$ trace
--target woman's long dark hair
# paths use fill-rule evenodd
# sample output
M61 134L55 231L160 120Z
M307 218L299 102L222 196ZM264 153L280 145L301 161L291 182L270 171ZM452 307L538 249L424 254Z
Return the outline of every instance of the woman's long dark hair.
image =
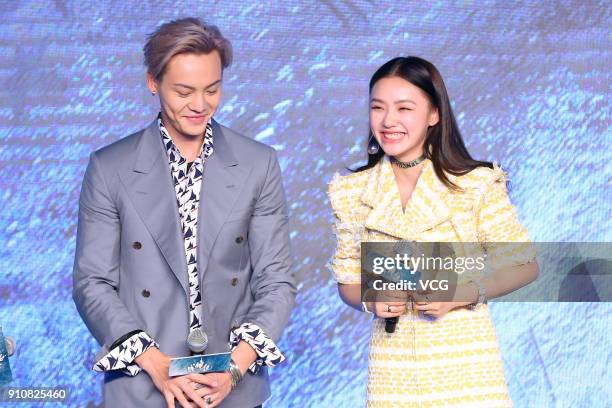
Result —
M370 81L369 86L370 95L374 86L381 78L396 77L404 79L422 90L428 97L430 102L438 111L439 119L437 124L428 128L424 146L424 156L432 161L436 175L449 188L456 190L457 186L451 182L445 173L456 175L463 175L480 166L494 168L490 162L476 160L472 158L465 146L450 105L448 94L442 78L436 67L431 63L419 57L410 56L394 58L383 65L375 72ZM385 153L380 147L377 154L368 154L368 163L354 170L358 172L374 167L381 160ZM371 129L368 136L368 143L373 139Z

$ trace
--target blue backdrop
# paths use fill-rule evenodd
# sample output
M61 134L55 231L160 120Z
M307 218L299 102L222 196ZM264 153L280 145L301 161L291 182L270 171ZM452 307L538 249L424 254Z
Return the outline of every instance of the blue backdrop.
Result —
M612 6L606 1L521 2L489 1L412 2L353 0L244 2L240 1L0 1L0 144L0 254L0 321L5 333L18 339L19 353L11 358L16 386L69 386L72 394L69 407L95 406L101 402L101 376L90 371L97 346L77 314L71 298L71 278L79 187L90 152L147 125L159 110L155 99L147 92L141 51L145 37L160 23L177 17L196 16L218 25L235 47L235 64L225 72L224 99L217 120L278 149L287 192L296 269L301 279L296 309L280 344L289 361L273 371L273 394L268 407L363 407L369 330L367 318L343 306L325 266L335 245L331 230L332 217L324 190L333 173L362 160L367 126L367 81L378 66L397 55L418 55L435 62L445 78L458 120L470 150L478 158L499 161L511 175L511 197L535 241L612 241L611 202L611 49ZM610 367L612 363L612 305L608 303L499 303L492 306L511 394L517 407L611 407Z

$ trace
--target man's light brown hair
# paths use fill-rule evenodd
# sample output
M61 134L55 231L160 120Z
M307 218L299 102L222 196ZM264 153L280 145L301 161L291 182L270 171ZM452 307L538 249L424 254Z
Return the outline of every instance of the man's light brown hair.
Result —
M218 51L223 69L227 68L232 63L232 47L230 42L224 37L216 26L207 24L196 18L185 18L162 24L152 33L148 35L146 43L143 50L145 58L144 62L148 72L156 82L161 81L168 63L175 55L185 53L208 54L214 51Z

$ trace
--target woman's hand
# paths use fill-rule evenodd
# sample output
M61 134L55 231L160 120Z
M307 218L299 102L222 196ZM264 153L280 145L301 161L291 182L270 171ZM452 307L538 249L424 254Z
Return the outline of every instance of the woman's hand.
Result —
M406 309L407 301L399 301L397 302L367 302L366 305L368 311L372 312L376 317L381 318L388 318L397 317L405 313Z
M414 305L415 310L423 311L423 314L437 318L441 318L442 317L451 310L456 308L465 306L471 303L467 302L435 302L417 301Z
M397 317L405 313L407 304L409 299L409 294L405 291L378 291L370 293L375 296L375 301L366 302L366 306L367 310L373 313L377 318L388 318Z

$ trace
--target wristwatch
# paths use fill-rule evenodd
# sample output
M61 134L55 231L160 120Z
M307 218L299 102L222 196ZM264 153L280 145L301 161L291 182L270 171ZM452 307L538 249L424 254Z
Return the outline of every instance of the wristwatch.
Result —
M468 305L468 309L474 310L478 305L485 304L487 303L485 289L483 285L478 281L471 281L467 282L473 284L477 287L478 291L478 297L476 302Z
M230 360L228 372L230 373L231 377L231 388L233 391L238 384L241 380L243 376L239 368L232 358Z

